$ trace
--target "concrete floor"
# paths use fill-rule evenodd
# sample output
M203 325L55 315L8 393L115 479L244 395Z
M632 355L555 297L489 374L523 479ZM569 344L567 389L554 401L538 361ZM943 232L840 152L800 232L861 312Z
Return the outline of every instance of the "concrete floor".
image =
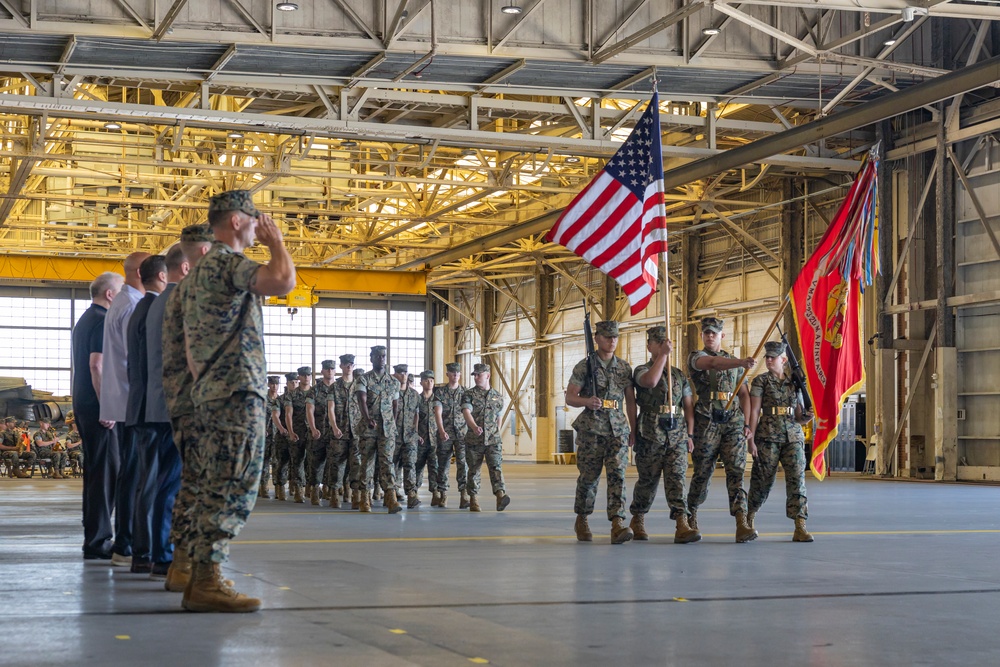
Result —
M80 558L80 482L0 479L0 659L1 665L493 665L792 665L988 665L1000 662L1000 571L997 567L1000 487L856 480L809 481L814 544L791 544L791 522L784 518L782 480L758 518L759 540L743 546L733 543L733 524L725 508L724 480L717 475L699 519L706 537L695 545L675 545L662 493L647 520L652 542L610 546L603 510L591 517L596 542L578 545L572 534L575 467L507 465L511 506L500 515L486 502L483 514L429 508L429 498L419 510L370 515L262 500L233 548L227 572L241 590L264 598L265 609L251 615L207 615L182 612L179 597L144 577Z

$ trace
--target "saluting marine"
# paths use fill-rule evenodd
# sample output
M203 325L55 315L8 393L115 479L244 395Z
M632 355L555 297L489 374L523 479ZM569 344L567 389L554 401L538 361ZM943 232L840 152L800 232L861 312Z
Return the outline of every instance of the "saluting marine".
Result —
M810 421L814 415L805 411L793 381L784 374L786 352L784 342L766 342L765 347L765 363L768 371L754 378L750 391L751 400L750 427L755 433L749 448L754 458L748 503L750 526L754 525L755 515L766 500L774 483L779 461L784 471L786 490L786 516L794 521L795 527L793 542L812 542L813 538L806 528L808 510L804 477L807 463L804 448L804 434L801 425Z

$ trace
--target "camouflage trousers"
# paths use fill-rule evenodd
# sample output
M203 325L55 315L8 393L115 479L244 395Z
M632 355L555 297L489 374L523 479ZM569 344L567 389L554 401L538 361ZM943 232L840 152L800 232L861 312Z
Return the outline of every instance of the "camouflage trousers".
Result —
M607 483L607 513L609 521L616 517L625 518L625 490L624 481L628 455L627 436L599 435L588 433L578 433L577 444L577 466L579 473L576 488L574 512L579 515L588 515L593 512L602 469L606 471Z
M437 490L446 492L449 488L450 461L453 453L456 461L456 483L460 493L467 490L467 471L466 448L464 439L460 438L454 433L448 432L449 440L438 443L437 460Z
M319 438L315 439L310 438L307 445L307 450L306 483L313 486L317 486L323 483L326 463L328 458L328 443L331 438L330 434L324 427Z
M304 424L293 424L298 440L294 441L289 438L289 449L290 461L289 482L296 484L301 487L305 485L306 481L306 475L305 468L310 437L308 433L308 427Z
M741 414L724 423L715 423L707 416L696 414L695 423L694 451L692 452L693 470L687 498L689 511L694 511L705 502L715 466L716 460L721 459L725 467L727 488L729 497L730 515L735 516L739 511L746 512L747 508L746 492L742 489L746 463L746 441L743 433L744 421Z
M350 481L348 470L351 446L351 438L336 439L331 436L328 440L326 462L324 477L324 485L329 488L338 489L348 485Z
M434 442L429 438L425 438L422 444L418 445L415 464L415 473L417 477L417 486L420 487L420 478L425 467L426 467L429 487L429 491L433 493L438 490L438 466L437 449Z
M757 512L766 501L774 483L779 462L784 470L786 490L786 517L793 520L797 518L808 519L808 512L805 483L806 458L804 451L804 442L786 442L765 441L757 443L758 454L752 467L750 488L748 502L749 512Z
M267 434L265 440L265 445L262 463L262 471L261 484L263 485L269 482L271 478L271 473L272 459L274 455L274 442L275 438L274 434Z
M466 441L466 458L468 466L467 481L467 491L473 495L478 495L481 484L481 472L482 466L485 460L491 482L492 493L505 492L505 483L502 468L503 457L502 452L502 444L498 441L494 443L471 443Z
M274 435L272 457L272 475L273 481L276 487L283 486L288 482L291 457L291 448L289 439L284 435L279 432Z
M639 476L634 488L630 512L634 515L648 513L655 499L661 473L663 477L664 491L670 511L671 521L688 514L684 492L684 484L687 467L687 437L686 424L682 423L679 427L670 431L666 442L658 442L637 436L635 447L635 464Z
M238 534L246 522L257 500L265 438L265 401L261 396L248 392L237 392L227 399L209 401L197 407L198 420L214 425L210 433L204 431L197 445L187 452L187 464L192 467L193 489L191 554L194 561L200 563L223 563L228 559L229 541Z
M197 447L200 440L200 427L194 414L189 414L171 418L171 424L174 442L180 454L181 462L181 483L173 507L171 528L169 542L175 545L175 551L190 553L190 546L193 528L191 509L194 504L192 490L194 482L193 475L194 471L188 460L190 452Z
M50 459L50 467L52 471L57 471L61 472L68 464L68 457L64 451L55 451L50 447L37 447L34 452L37 459Z
M367 489L373 481L376 462L380 464L378 482L383 490L395 489L392 461L395 445L394 440L382 436L366 437L360 439L358 449L358 456L356 460L356 470L352 470L351 489L363 490Z
M9 467L16 468L19 466L25 466L29 468L34 465L36 456L34 451L18 453L17 451L5 451L0 454L0 458L6 462Z
M76 464L76 466L82 471L84 464L84 454L81 447L76 447L66 452L70 465Z
M397 441L396 445L395 458L397 462L397 472L401 468L403 487L407 496L417 493L416 474L416 465L418 445L415 438L409 442Z

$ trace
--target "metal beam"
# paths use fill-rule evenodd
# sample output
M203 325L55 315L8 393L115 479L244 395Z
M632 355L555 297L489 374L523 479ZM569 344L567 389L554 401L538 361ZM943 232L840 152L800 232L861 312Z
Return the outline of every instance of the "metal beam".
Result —
M174 0L173 4L168 10L162 21L156 27L151 37L156 41L161 41L176 19L180 12L186 4L188 0ZM1 3L5 0L0 0Z
M759 31L794 47L799 50L812 56L818 55L818 48L780 30L761 20L747 14L732 6L721 3L714 3L714 9L735 19Z
M684 5L646 27L599 51L588 61L593 64L600 64L638 44L667 28L700 11L704 5L704 0L691 0L689 4Z
M131 6L127 0L113 0L120 7L138 24L152 34L153 30L146 22Z
M7 12L11 14L13 18L25 28L31 28L28 19L8 0L0 0L0 4Z
M986 86L995 85L1000 79L1000 56L956 71L842 112L751 143L716 156L700 160L666 172L664 176L665 189L671 189L763 158L769 155L780 154L827 137L850 131L890 117L905 113L919 107Z
M517 18L514 23L501 39L492 45L492 52L494 52L505 44L521 24L538 8L543 4L545 0L535 0L534 4L528 7L523 8L521 13Z
M67 41L63 51L60 57L58 66L56 68L55 73L57 76L61 76L64 70L76 48L78 43L75 35L71 35ZM58 84L56 82L54 77L53 86L54 90Z
M373 40L377 43L382 44L382 42L379 38L363 20L351 6L343 0L332 0L350 19L357 26Z
M265 29L241 3L240 0L228 0L229 4L234 8L241 17L246 22L258 32L265 37L269 38L269 34L266 28Z
M210 72L206 75L204 80L207 82L212 80L228 63L237 53L237 45L232 43L227 50L213 65Z
M724 15L723 19L711 27L717 32L715 34L705 35L701 41L690 54L689 61L701 56L704 52L721 34L729 24L734 20L732 16L728 15ZM733 9L739 9L741 4L732 4Z

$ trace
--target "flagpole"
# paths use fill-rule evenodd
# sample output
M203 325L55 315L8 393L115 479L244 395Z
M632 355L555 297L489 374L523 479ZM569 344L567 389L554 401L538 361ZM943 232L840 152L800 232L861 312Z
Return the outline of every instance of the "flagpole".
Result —
M789 302L791 298L786 294L774 318L762 338L756 350L752 356L756 359L763 349L765 344L776 326ZM739 389L742 385L749 373L750 369L746 368L741 376L732 392L729 400L725 406L724 410L728 411L731 407L737 395Z
M666 253L660 253L660 267L662 278L662 286L664 306L665 328L668 340L671 336L670 325L670 306L669 281L667 267ZM666 398L671 424L673 427L673 410L672 377L671 360L669 354L668 356L665 371L666 375L667 391Z

